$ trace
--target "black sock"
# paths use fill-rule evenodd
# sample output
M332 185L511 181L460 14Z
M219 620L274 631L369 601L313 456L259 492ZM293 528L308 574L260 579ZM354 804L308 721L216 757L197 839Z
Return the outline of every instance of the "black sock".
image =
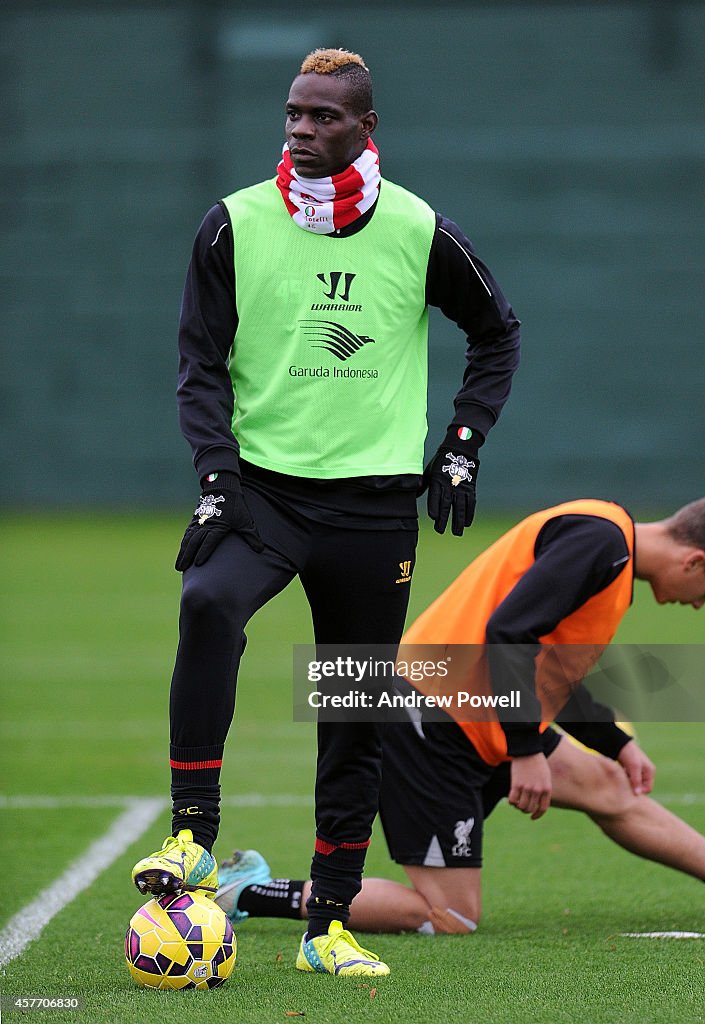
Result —
M350 915L350 909L349 904L336 901L335 899L315 896L310 896L306 904L308 916L307 938L311 939L321 935L327 935L332 921L340 921L345 927Z
M244 911L255 917L269 917L301 919L302 894L304 886L304 880L275 879L263 884L251 885L242 890L237 903L238 910Z
M210 852L218 833L220 818L220 790L219 781L222 759L223 745L193 748L179 747L172 744L170 748L172 810L172 830L174 837L181 829L191 829L195 841Z
M310 938L328 933L330 924L333 920L340 921L345 927L350 915L350 904L361 888L361 880L366 851L369 841L335 844L317 835L316 846L311 865L312 890L306 904L309 922L307 931Z
M193 835L193 840L210 852L217 836L220 817L219 810L220 786L199 788L189 787L188 792L184 793L182 788L172 787L172 833L175 837L181 830L190 829Z

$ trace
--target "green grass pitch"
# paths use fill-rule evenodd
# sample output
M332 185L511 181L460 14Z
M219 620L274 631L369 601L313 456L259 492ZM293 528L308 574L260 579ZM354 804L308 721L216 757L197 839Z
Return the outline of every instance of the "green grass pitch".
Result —
M0 971L0 990L6 995L81 996L85 1007L73 1012L37 1011L37 1019L82 1022L227 1022L242 1024L284 1021L291 1011L303 1011L308 1022L478 1022L493 1024L705 1021L705 940L660 941L622 938L622 931L705 931L705 887L692 879L639 860L613 846L581 815L554 810L536 824L504 805L487 823L484 915L479 933L471 937L379 936L367 943L392 965L392 976L375 984L300 974L292 968L302 925L288 921L249 921L238 928L238 963L231 981L215 992L155 993L135 989L123 962L122 941L129 916L143 901L128 879L131 865L170 831L166 808L139 839L48 923L41 936ZM0 929L109 828L123 810L118 797L167 796L167 693L176 640L179 579L171 567L183 527L180 518L60 518L3 520L4 564L0 586L1 733L0 738L0 851L3 876ZM291 721L291 645L311 640L308 611L298 582L293 584L252 622L223 773L224 813L216 855L226 856L234 846L261 848L276 874L303 877L308 871L313 831L314 726ZM656 795L700 830L705 832L704 723L641 726L639 738L658 767ZM510 524L507 520L477 523L463 541L423 530L409 615L416 615L476 552ZM704 621L690 609L656 607L646 586L637 584L636 602L618 636L622 641L700 643ZM366 872L401 879L376 831ZM4 1004L2 1020L21 1019Z

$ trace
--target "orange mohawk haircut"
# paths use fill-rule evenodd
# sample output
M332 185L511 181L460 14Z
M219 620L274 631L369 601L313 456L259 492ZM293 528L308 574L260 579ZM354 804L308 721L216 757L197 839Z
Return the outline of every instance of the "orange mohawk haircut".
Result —
M355 64L370 72L360 55L343 49L327 48L318 48L310 53L304 60L300 69L301 74L313 73L322 74L331 74L343 67Z
M372 83L369 70L360 55L343 49L327 48L320 48L311 52L304 60L301 66L300 74L314 74L329 75L346 80L348 88L348 103L355 114L364 114L373 109Z

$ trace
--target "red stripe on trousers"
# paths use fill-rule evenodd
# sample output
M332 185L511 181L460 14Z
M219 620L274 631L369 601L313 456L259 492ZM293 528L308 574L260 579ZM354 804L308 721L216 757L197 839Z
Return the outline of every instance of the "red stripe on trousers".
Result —
M170 766L173 768L185 770L196 770L216 768L222 767L222 759L202 761L194 761L190 762L184 761L176 761L170 758Z
M333 844L325 841L317 837L315 841L315 852L319 853L325 856L329 855L337 849L347 849L351 850L360 849L366 849L370 844L371 839L360 843L347 843Z

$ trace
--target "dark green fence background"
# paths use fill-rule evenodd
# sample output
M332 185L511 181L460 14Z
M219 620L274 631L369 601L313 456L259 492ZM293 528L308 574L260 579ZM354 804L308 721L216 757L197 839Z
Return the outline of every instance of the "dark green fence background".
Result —
M637 508L662 509L704 494L705 314L705 7L693 2L382 4L99 3L6 2L0 14L2 368L1 401L3 499L7 510L76 506L186 508L197 486L175 414L176 331L181 289L194 233L206 209L222 194L273 174L282 141L283 100L302 55L318 45L344 46L361 51L373 71L383 172L459 222L493 270L523 322L524 356L510 402L484 451L480 490L483 511L532 507L585 493L619 498ZM429 448L445 427L463 363L463 337L434 315Z

